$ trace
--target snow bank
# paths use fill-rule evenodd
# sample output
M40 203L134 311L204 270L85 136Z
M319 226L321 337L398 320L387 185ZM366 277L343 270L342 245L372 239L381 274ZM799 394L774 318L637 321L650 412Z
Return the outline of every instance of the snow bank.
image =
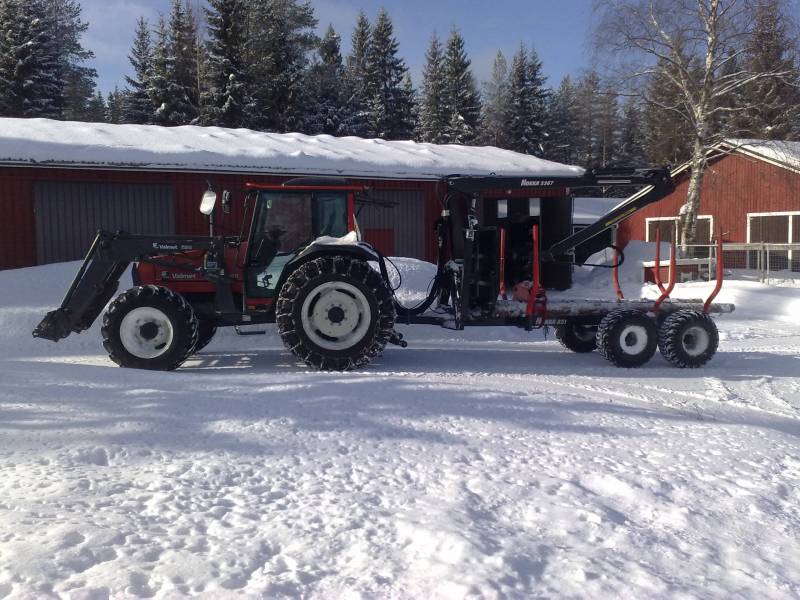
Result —
M449 174L479 175L556 176L579 176L584 169L492 147L472 147L350 137L310 136L297 133L281 134L257 132L252 130L189 126L168 128L156 126L66 122L43 119L22 119L0 118L0 163L105 167L163 170L192 170L261 173L271 174L338 175L361 177L417 179L436 179Z

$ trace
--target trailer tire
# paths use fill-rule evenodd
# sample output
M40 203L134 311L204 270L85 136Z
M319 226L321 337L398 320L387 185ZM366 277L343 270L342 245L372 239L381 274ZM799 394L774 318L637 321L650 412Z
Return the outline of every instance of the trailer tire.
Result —
M715 355L719 341L719 334L715 323L709 315L697 310L680 310L668 316L662 324L659 330L659 349L666 360L675 366L681 368L698 368L707 363Z
M180 295L166 288L153 285L144 285L129 289L112 301L103 317L102 329L103 345L112 361L122 367L155 370L175 370L194 352L198 334L198 321L190 304Z
M276 309L277 326L285 347L312 369L342 371L363 367L382 353L392 333L395 319L395 310L392 292L383 279L366 261L345 256L316 258L299 266L289 277L280 291Z
M193 354L198 352L208 345L216 334L217 328L215 322L205 319L198 319L198 330L197 341L193 350Z
M656 322L641 311L625 309L619 309L610 312L603 318L598 326L596 340L599 353L615 366L623 368L633 368L641 366L650 360L656 351L658 338Z
M563 347L577 353L589 353L593 351L597 348L597 343L596 336L597 326L585 325L569 319L566 323L557 326L555 330L556 337Z

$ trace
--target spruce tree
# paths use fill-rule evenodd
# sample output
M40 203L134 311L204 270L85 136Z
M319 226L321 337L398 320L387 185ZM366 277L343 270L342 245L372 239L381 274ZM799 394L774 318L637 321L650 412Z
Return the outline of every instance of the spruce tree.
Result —
M147 124L153 121L155 110L150 93L150 79L153 67L153 44L148 22L141 16L137 22L133 46L128 57L134 71L134 77L125 76L129 92L125 93L121 122L137 124Z
M197 33L193 15L188 4L184 6L180 0L172 0L167 41L167 76L166 99L164 103L163 118L166 125L184 125L190 123L199 116L198 64Z
M435 32L426 53L426 63L423 73L423 79L419 105L419 117L416 137L419 141L435 143L444 143L448 141L448 130L450 121L447 104L447 89L444 68L444 56L442 46Z
M570 76L566 75L562 80L557 90L551 95L547 105L547 111L545 125L545 158L567 164L577 163L577 153L581 131L577 107L577 92Z
M12 41L11 32L16 16L16 0L0 0L0 116L11 116L15 100L13 84L15 62L11 42Z
M107 105L101 92L98 90L88 102L86 109L85 121L95 123L101 123L106 122Z
M147 78L147 94L154 109L149 121L154 124L161 125L171 125L168 115L169 89L168 90L170 76L169 67L169 34L165 18L161 15L156 28L149 71Z
M473 143L477 139L481 108L479 96L471 69L471 63L466 54L464 47L464 40L458 31L454 29L448 40L444 60L445 103L448 115L447 138L450 143L463 144Z
M4 11L7 29L5 33L5 45L9 54L4 62L2 79L7 82L4 91L6 109L8 116L61 118L63 80L59 78L58 59L53 38L54 22L45 0L6 0Z
M346 60L344 75L344 104L342 120L342 134L359 136L364 137L368 135L369 127L369 114L367 84L367 60L370 50L371 29L370 24L364 12L360 11L351 39L351 50Z
M204 92L202 96L202 107L201 122L206 125L213 125L235 128L244 126L247 122L247 111L249 107L248 83L246 79L246 66L244 62L246 5L243 0L209 0L209 7L204 9L208 25L207 31L206 56L204 74Z
M371 41L367 61L367 90L369 94L369 115L370 135L388 140L409 139L413 136L413 130L409 128L409 117L413 111L413 97L404 82L407 70L403 59L398 56L398 44L394 36L392 22L387 12L383 8L379 13L371 32Z
M344 69L340 46L340 37L330 24L318 48L318 56L315 62L309 70L307 77L307 87L311 101L303 132L311 134L327 134L336 135L341 133L344 127L343 122L345 115L345 102L343 86L343 75Z
M94 94L97 71L83 64L94 57L94 53L84 48L81 39L90 25L81 19L81 5L75 0L47 0L51 28L50 41L54 48L56 58L55 69L55 81L61 92L56 101L58 109L66 119L77 119L87 111L90 103L97 102Z
M105 120L110 123L115 124L123 123L124 108L126 99L126 92L120 89L115 85L114 91L110 92L107 98Z
M310 3L293 0L251 0L249 19L250 26L247 44L248 66L248 76L252 84L253 107L250 126L263 130L283 132L295 130L303 122L307 108L307 91L304 86L309 54L318 45L318 39L314 32L317 23Z
M598 101L598 142L596 164L603 167L611 166L617 163L619 147L619 110L616 91L607 86L603 86L600 91Z
M535 49L531 48L527 62L527 83L529 91L529 111L532 133L531 154L542 156L544 151L546 114L549 97L549 91L546 86L546 77L543 73L542 63Z
M508 66L506 58L499 50L494 61L491 80L483 84L483 99L480 132L481 143L502 148L509 148L510 136L508 131L509 113L508 93L509 89Z

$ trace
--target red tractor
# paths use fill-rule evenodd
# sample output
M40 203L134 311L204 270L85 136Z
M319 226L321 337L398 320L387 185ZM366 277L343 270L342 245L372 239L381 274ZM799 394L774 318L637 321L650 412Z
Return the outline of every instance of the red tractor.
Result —
M659 343L665 356L678 366L701 366L715 353L718 335L708 312L730 312L731 305L661 302L655 314L645 302L595 302L587 306L571 301L548 303L539 275L540 265L568 260L569 250L672 191L673 185L667 169L609 169L590 171L579 177L446 177L446 191L436 229L439 248L436 273L427 298L416 307L405 307L396 300L384 257L369 244L359 241L355 207L371 201L367 189L340 179L300 178L278 186L248 185L244 201L242 227L238 236L213 235L216 194L210 190L203 197L200 210L210 218L211 235L194 237L138 235L100 230L60 307L48 313L32 335L55 341L88 329L106 306L102 328L103 344L111 359L122 367L172 370L209 343L218 327L276 323L285 346L311 368L329 370L347 370L364 366L381 353L387 344L408 345L394 327L398 317L405 323L437 324L456 329L469 325L555 326L562 344L579 353L596 349L617 366L634 367L648 361ZM482 225L476 207L482 190L550 187L598 187L613 185L645 186L643 190L592 225L540 252L537 226L527 227L524 238L508 235L501 228ZM525 279L533 283L527 301L506 300L504 290ZM134 286L114 298L120 277L131 263ZM512 265L505 257L512 255L529 257ZM230 213L230 195L223 194L223 210ZM437 312L428 311L437 302Z

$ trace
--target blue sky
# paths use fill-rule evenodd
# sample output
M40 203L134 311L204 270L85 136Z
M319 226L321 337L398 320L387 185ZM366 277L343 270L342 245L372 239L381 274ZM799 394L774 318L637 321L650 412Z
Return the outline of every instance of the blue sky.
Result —
M401 52L411 70L416 85L419 81L427 45L434 28L442 38L455 26L463 33L478 81L488 78L495 54L499 48L509 57L521 42L534 46L540 55L551 84L555 86L565 73L578 74L591 64L592 56L587 41L592 17L591 0L374 0L311 0L323 31L330 22L343 38L344 51L349 47L349 38L359 10L363 7L371 21L381 6L385 6L392 17ZM124 75L129 72L128 54L137 17L144 16L153 23L160 12L168 13L170 0L82 0L84 18L90 25L84 44L96 54L94 65L98 71L100 89L106 94L116 83L124 87ZM202 5L202 0L190 0L194 6Z

